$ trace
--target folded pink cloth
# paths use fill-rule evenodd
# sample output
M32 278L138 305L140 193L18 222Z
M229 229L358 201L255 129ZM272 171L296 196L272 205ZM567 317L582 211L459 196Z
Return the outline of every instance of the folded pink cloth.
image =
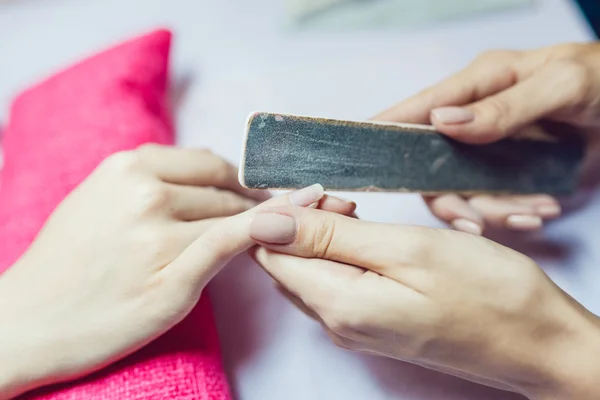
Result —
M168 74L171 32L159 30L127 42L92 57L23 92L13 103L3 141L4 166L0 174L0 272L6 270L24 252L56 205L106 157L114 152L134 148L146 141L172 145L174 137L167 100ZM201 301L188 318L169 332L136 353L101 371L76 382L47 387L28 394L24 398L63 400L70 399L108 399L112 400L155 399L229 399L229 391L221 363L217 337L209 300L203 295Z

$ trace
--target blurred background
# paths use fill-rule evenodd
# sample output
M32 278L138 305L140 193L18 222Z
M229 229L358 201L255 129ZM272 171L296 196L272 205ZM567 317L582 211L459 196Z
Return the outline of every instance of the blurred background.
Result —
M178 141L181 146L211 148L234 163L239 163L245 118L251 111L268 111L353 119L365 119L461 68L482 51L498 48L526 49L565 42L595 40L600 22L600 5L592 0L345 0L0 0L0 126L4 123L12 99L19 90L92 53L159 26L174 30L172 92L177 105L176 114ZM235 393L242 399L262 400L289 399L411 399L446 400L514 399L519 398L398 362L357 355L336 348L317 326L284 301L273 288L269 278L242 256L210 285L219 327L225 364ZM547 229L546 238L563 240L567 237L578 246L578 251L557 260L545 251L534 255L556 282L594 312L600 313L600 280L593 268L600 259L600 249L588 240L596 226L583 231L580 227L598 211L594 205L563 219ZM341 194L357 201L360 217L371 220L439 226L416 196L392 194Z

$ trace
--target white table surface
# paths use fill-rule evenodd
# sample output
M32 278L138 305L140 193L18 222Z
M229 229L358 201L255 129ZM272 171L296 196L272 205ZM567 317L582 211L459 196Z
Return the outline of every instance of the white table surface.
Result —
M365 118L465 65L475 54L490 48L528 48L568 41L590 40L591 33L575 6L567 0L540 0L535 8L498 14L410 32L389 31L346 34L298 34L282 31L282 1L269 0L12 0L0 5L0 110L6 110L12 95L24 85L96 49L161 24L175 29L174 65L176 78L189 83L178 114L180 144L186 146L208 146L237 164L245 117L250 111L263 110L356 119ZM244 400L315 399L373 400L394 399L507 399L520 398L399 362L342 351L330 343L319 327L284 301L263 272L242 256L210 284L221 336L225 364L236 396ZM600 205L596 202L550 226L541 237L517 240L520 249L534 256L558 284L595 312L600 314L600 246L594 245L600 232L600 224L593 222ZM437 222L430 216L417 197L410 195L384 194L342 194L357 201L362 219L436 226Z

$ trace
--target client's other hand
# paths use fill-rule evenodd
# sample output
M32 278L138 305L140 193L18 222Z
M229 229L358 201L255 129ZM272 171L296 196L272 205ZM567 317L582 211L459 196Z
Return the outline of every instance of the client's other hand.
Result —
M253 210L247 211L265 197L263 193L250 191L238 185L236 168L209 151L180 149L147 144L140 149L113 155L104 162L58 206L24 256L0 278L0 359L5 361L0 367L0 398L8 398L40 386L81 377L129 354L162 334L184 318L194 306L207 282L233 257L253 245L248 235L248 226ZM304 207L316 202L326 210L352 214L355 204L324 196L320 185L270 200L265 205L293 204Z

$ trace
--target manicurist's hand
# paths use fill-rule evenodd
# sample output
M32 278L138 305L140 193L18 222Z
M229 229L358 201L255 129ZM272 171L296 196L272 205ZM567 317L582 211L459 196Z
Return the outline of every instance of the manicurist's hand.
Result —
M489 143L520 132L533 123L541 121L554 123L554 129L565 131L555 124L566 124L583 134L593 138L600 134L600 43L584 44L567 44L526 51L495 51L484 53L463 70L436 84L376 116L375 120L415 123L433 124L440 132L460 141L475 144ZM518 230L534 230L540 228L544 221L559 216L561 209L557 200L543 194L531 196L474 196L466 199L451 193L437 197L426 198L427 204L436 216L460 230L478 234L488 226L507 228Z
M253 216L250 233L259 246L252 255L281 286L291 300L310 316L323 325L335 343L344 348L396 358L487 385L521 393L533 399L596 399L600 397L597 379L600 374L600 323L596 318L555 285L533 261L525 256L481 237L461 232L367 222L318 210L287 206L266 209Z
M134 151L123 152L110 157L60 204L24 256L0 278L0 399L7 399L34 388L77 378L99 369L135 351L169 329L184 318L196 303L207 282L233 257L254 245L247 234L253 209L265 197L241 187L237 182L237 169L209 151L180 149L150 145ZM322 187L315 186L283 197L274 198L259 206L289 205L306 206L316 202L323 209L350 215L354 210L354 204L323 195Z

